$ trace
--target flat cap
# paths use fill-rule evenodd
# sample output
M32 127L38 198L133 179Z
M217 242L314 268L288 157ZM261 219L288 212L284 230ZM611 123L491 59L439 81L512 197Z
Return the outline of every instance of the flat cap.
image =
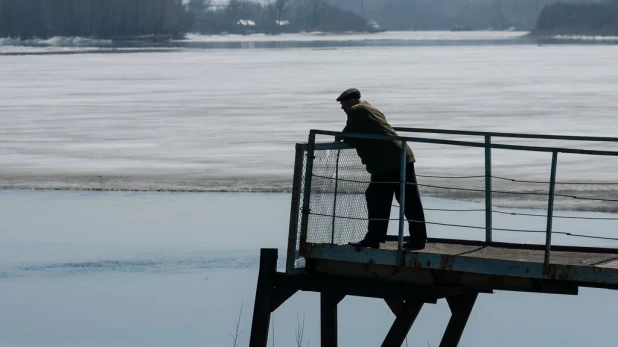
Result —
M361 94L359 90L355 88L351 88L346 90L335 100L337 101L341 101L353 99L359 99L361 98Z

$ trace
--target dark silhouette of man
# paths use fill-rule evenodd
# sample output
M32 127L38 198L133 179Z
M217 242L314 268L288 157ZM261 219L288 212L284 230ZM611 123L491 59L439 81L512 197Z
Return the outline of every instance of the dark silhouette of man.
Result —
M364 238L359 242L349 244L358 247L379 248L379 243L386 239L393 194L400 203L400 181L401 155L402 145L401 141L391 141L355 138L343 138L344 141L354 147L371 177L370 183L365 193L368 211L368 230ZM343 132L379 135L398 136L382 112L365 101L361 101L361 95L359 90L352 88L343 92L336 100L341 103L341 107L347 115L347 122ZM414 166L415 159L411 148L406 145L406 181L405 196L405 216L409 221L410 240L403 245L405 249L424 249L427 236L425 221L422 203L416 181Z

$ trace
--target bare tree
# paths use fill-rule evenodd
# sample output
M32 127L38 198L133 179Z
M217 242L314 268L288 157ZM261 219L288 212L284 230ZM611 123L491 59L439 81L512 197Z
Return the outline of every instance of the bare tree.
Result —
M239 347L241 346L239 340L240 336L243 334L244 330L242 332L240 329L240 323L242 314L243 304L241 301L241 306L240 311L236 325L235 331L234 333L230 332L229 333L233 340L233 347Z
M303 316L302 323L297 312L297 328L295 329L296 335L296 343L297 347L302 347L303 339L304 335L305 321L305 313L303 313Z
M324 5L325 0L310 0L311 2L311 11L312 27L317 30L320 20L321 13Z
M208 27L208 12L211 7L212 1L210 0L190 0L186 6L186 16L184 26L185 24L187 28L191 28L198 32L206 32Z
M495 0L495 6L497 18L498 19L499 29L505 29L505 20L503 12L503 0Z
M287 8L290 1L288 0L272 0L268 5L275 18L277 21L281 21L282 17L284 13Z
M206 11L210 5L210 1L204 0L191 0L187 3L186 7L188 12L190 13L197 14L195 15L200 14Z

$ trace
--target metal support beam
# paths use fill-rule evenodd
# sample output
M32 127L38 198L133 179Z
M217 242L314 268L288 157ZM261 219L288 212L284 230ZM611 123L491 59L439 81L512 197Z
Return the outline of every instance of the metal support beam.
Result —
M392 299L387 299L385 298L384 300L391 310L395 316L398 316L401 311L402 311L403 307L404 301Z
M327 293L322 292L320 297L321 317L321 347L336 347L338 342L337 314L337 308L338 304L344 297L344 295Z
M339 166L341 150L337 150L337 155L335 173L335 180L333 207L332 217L331 236L331 244L334 244L336 222L337 214L336 216L337 202L338 193L339 171Z
M411 300L407 300L404 304L402 310L397 316L382 345L382 347L400 347L403 343L411 327L419 313L423 305L422 302Z
M295 294L299 290L296 288L283 287L281 288L275 288L272 294L271 305L271 312L273 312L281 306L288 299Z
M492 240L492 175L491 152L491 136L485 136L485 202L486 224L485 222L486 230L486 242L491 244Z
M405 139L401 143L400 166L400 181L399 218L398 241L398 263L402 264L403 240L403 236L405 225L405 205L406 179L407 151L406 153L407 143Z
M272 308L271 300L272 300L278 253L277 249L261 249L260 256L260 266L255 299L251 332L249 347L267 347L269 325Z
M463 295L446 298L452 313L452 315L440 344L439 347L455 347L458 345L477 297L478 293Z
M411 297L418 301L429 303L436 303L438 299L437 289L433 286L408 284L403 283L383 281L372 279L353 278L344 276L317 274L292 276L278 273L275 276L275 287L281 287L294 288L304 291L319 292L386 299L404 300Z
M550 185L548 203L547 225L546 232L546 240L545 251L544 264L547 268L550 262L551 243L552 225L553 216L554 200L555 187L557 164L557 156L558 154L555 150L552 155L552 160L550 178Z
M307 235L309 222L310 207L311 199L310 199L314 157L315 137L315 133L310 132L308 143L305 176L302 211L301 222L300 242L299 246L300 255L302 256L306 246Z

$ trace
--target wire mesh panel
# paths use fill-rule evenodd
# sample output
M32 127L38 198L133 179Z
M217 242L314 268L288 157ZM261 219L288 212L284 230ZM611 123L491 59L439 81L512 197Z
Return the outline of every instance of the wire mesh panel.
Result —
M315 150L314 157L310 203L310 213L307 234L307 243L321 243L346 244L351 241L357 241L364 237L367 230L367 210L364 194L369 182L369 175L366 171L364 166L353 149Z
M311 180L306 243L329 243L341 245L353 241L357 241L363 238L367 229L367 211L364 193L369 183L370 177L353 148L342 149L320 149L314 151ZM304 268L306 264L305 259L300 255L302 232L300 217L295 218L294 214L301 215L305 196L305 186L307 182L307 148L305 145L302 151L302 164L295 169L302 171L298 184L297 196L293 197L297 202L298 210L293 212L295 235L290 235L296 248L292 252L288 252L288 257L293 257L292 267L288 268L288 272L293 272Z

